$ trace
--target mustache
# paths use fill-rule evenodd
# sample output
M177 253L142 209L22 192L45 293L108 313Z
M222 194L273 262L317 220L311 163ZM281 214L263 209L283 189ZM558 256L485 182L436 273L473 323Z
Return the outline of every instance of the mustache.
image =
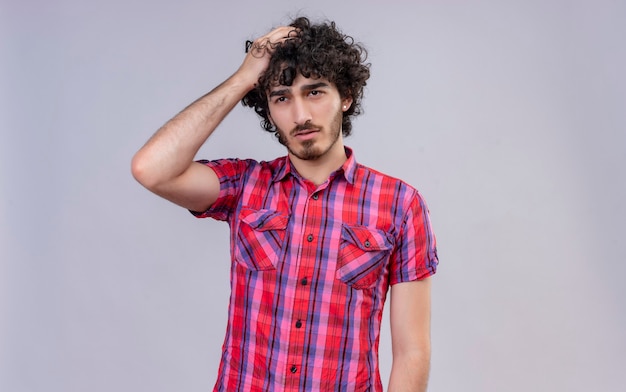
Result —
M310 121L308 121L303 124L298 124L291 130L290 135L292 136L304 130L311 129L321 129L321 127L314 124Z

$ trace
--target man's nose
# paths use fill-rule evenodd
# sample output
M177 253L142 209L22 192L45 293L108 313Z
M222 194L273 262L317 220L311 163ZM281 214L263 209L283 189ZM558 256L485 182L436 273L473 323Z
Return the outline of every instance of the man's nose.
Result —
M306 102L302 100L295 100L293 105L294 117L294 123L301 125L307 122L312 120L310 109Z

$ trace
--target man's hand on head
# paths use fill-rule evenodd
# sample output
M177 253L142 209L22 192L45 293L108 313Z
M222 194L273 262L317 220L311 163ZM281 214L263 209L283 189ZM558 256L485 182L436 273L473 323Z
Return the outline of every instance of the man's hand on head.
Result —
M260 75L267 69L270 60L276 46L288 39L297 37L297 30L291 26L281 26L258 38L252 42L247 41L246 46L246 56L241 66L237 72L246 76L246 80L250 80L250 89L254 88Z

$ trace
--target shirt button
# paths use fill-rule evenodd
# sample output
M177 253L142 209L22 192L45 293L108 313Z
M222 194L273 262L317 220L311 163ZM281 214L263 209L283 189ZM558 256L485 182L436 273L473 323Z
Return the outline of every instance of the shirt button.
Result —
M308 283L308 281L306 277L304 278L302 278L300 282L302 284L300 285L306 286Z
M316 194L313 194L312 198L315 200L318 200L319 196L318 193L314 193Z
M302 323L301 320L297 320L295 324L295 327L299 329L300 328L302 327Z
M291 373L296 373L298 369L297 369L296 365L292 365L290 369Z
M310 234L307 236L307 241L310 242L312 242L314 237L312 236L314 235Z
M370 247L371 245L370 241L368 240L366 240L364 244L366 248L367 247Z

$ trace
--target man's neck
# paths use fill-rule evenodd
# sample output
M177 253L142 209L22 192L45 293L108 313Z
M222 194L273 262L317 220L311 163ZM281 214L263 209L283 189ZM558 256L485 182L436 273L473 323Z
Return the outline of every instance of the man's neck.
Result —
M300 175L304 178L312 182L316 185L322 184L327 181L330 175L341 167L346 162L347 158L344 147L342 143L337 142L325 155L315 160L303 160L296 157L291 154L289 156L291 163Z

